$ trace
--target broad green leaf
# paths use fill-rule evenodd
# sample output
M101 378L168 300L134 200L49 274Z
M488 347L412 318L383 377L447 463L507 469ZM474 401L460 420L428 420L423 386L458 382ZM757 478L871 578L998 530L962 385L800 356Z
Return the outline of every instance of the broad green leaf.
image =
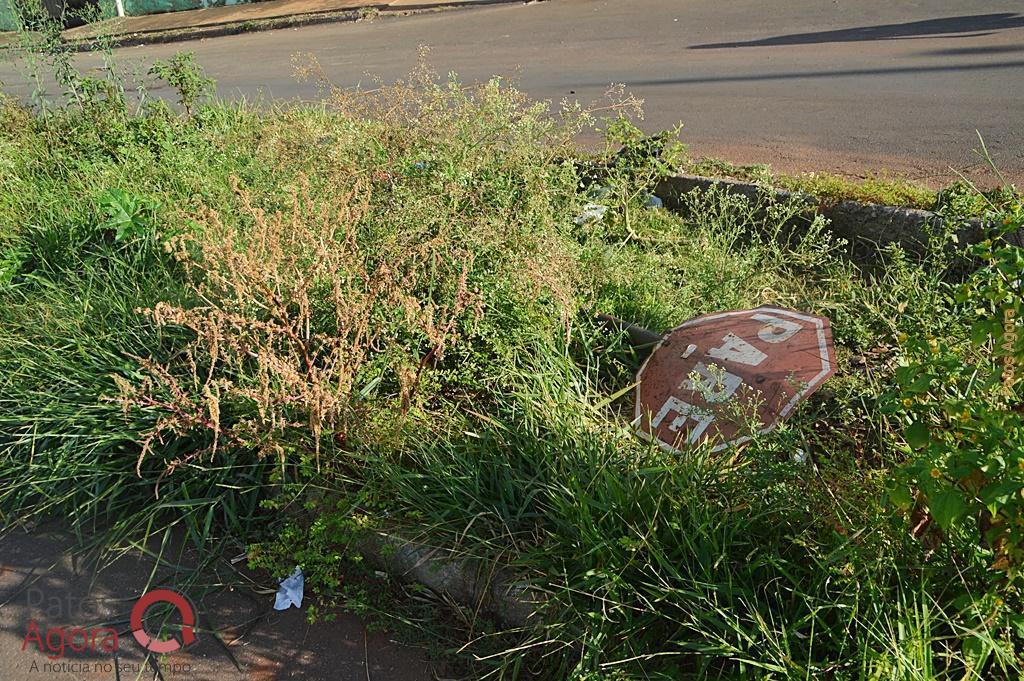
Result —
M980 638L976 636L969 636L962 641L962 649L965 657L971 668L976 670L982 667L992 652L992 647Z
M989 340L992 334L992 324L990 320L984 319L986 320L979 320L973 323L971 329L971 337L972 343L980 346Z
M906 485L899 484L890 489L888 493L889 500L897 507L904 510L910 508L913 503L913 498L909 489Z
M947 488L939 491L929 496L928 501L929 510L932 516L944 530L948 530L955 522L966 515L970 508L959 491Z
M904 436L908 444L915 449L920 449L926 446L930 440L930 435L928 426L923 422L919 421L913 423L905 429Z
M905 388L906 392L914 394L926 393L929 389L934 376L928 373L924 373L916 377L910 385Z
M1024 615L1018 614L1014 614L1009 616L1010 625L1018 637L1024 638Z
M994 515L998 508L1006 504L1020 489L1024 488L1024 484L1011 480L1002 480L988 485L981 490L978 496Z

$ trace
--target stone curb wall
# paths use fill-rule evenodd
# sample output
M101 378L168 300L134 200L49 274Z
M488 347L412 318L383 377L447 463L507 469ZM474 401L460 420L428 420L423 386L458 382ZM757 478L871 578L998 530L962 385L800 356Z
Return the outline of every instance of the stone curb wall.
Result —
M929 230L943 229L944 218L935 212L847 200L838 202L825 202L816 196L732 180L686 175L677 175L662 181L655 192L670 209L679 210L682 205L679 197L694 190L706 191L716 187L733 194L741 195L755 202L767 195L777 201L796 200L805 203L809 209L815 210L829 220L831 231L845 239L858 251L875 250L892 243L898 243L909 251L918 252L926 245ZM980 220L974 219L964 223L957 228L957 236L960 244L974 243L982 238L983 226Z

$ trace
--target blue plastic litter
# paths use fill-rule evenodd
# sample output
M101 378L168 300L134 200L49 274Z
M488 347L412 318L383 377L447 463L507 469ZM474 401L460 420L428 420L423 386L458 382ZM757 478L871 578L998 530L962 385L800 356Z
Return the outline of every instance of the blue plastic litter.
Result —
M280 581L280 586L276 596L274 607L275 610L285 610L293 605L298 608L301 608L304 589L304 576L300 567L296 567L292 574Z

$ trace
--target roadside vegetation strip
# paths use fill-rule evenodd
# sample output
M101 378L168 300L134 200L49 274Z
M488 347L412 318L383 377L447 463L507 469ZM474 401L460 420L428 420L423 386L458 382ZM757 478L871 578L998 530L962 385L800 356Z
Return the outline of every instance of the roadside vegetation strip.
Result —
M926 251L935 234L949 234L950 246L957 248L984 240L988 235L984 219L977 216L982 212L973 208L963 213L947 211L942 212L844 199L831 200L799 190L794 191L733 180L687 175L677 175L662 179L655 192L671 207L678 209L681 205L680 196L692 191L706 191L715 188L756 201L761 194L768 194L776 201L791 201L804 204L808 210L818 213L828 219L830 231L847 240L868 258L878 255L885 246L895 243L907 250L919 253Z
M705 158L685 162L686 174L701 177L714 178L815 196L825 205L847 201L929 211L944 215L948 219L979 219L994 207L1009 208L1019 196L1019 191L1004 181L997 168L993 165L993 173L1000 181L999 186L985 192L980 191L969 181L957 181L938 191L923 186L903 177L882 173L859 180L855 180L829 173L811 172L795 175L774 173L768 164L738 165L713 158ZM979 139L983 157L991 164L983 140Z
M637 102L618 93L607 110L608 155L581 162L571 140L595 120L583 110L551 111L497 80L470 88L421 68L404 82L362 94L334 88L312 61L299 70L324 86L325 102L266 112L207 100L210 83L185 55L155 66L151 74L179 90L182 113L148 97L140 109L124 96L137 85L58 70L67 104L33 111L5 99L0 112L0 515L6 529L27 518L62 517L84 536L104 527L115 544L181 527L201 552L244 543L251 564L283 577L301 564L314 610L334 602L384 610L404 622L405 599L367 600L376 558L470 604L432 601L459 623L443 640L467 674L586 679L770 675L782 678L1019 678L1023 623L1019 586L1022 429L1012 366L1022 303L1011 275L1024 255L992 240L970 255L983 267L966 269L946 230L935 230L917 254L890 243L869 269L849 260L846 245L804 201L762 193L749 198L717 188L680 193L678 214L650 206L650 189L676 171L680 151L666 134L652 141L630 123ZM639 358L627 339L577 311L597 310L661 332L699 314L771 304L830 317L839 371L785 426L723 456L698 450L680 457L636 438L628 398ZM535 616L499 621L480 616L496 588L542 593ZM990 206L985 223L1015 230L1024 218L1021 207ZM447 558L437 574L421 573L428 545Z

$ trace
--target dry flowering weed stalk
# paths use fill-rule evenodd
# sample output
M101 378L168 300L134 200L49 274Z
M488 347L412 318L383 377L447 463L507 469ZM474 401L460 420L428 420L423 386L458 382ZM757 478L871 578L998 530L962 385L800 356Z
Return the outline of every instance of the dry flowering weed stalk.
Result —
M165 474L203 456L213 457L224 445L285 457L286 447L300 447L315 452L318 466L324 436L344 444L359 420L360 404L354 397L362 371L375 361L377 374L391 372L396 384L398 414L408 409L425 368L441 360L459 334L460 322L475 323L482 316L482 296L467 284L474 258L447 244L443 253L436 244L394 243L371 238L364 220L369 213L371 185L354 179L348 189L329 199L312 198L306 182L293 191L290 210L267 213L254 204L250 195L234 183L243 225L208 208L196 218L202 228L196 235L175 237L166 246L183 265L198 303L187 308L165 303L140 311L159 325L189 329L191 338L172 363L163 365L146 358L137 358L147 376L137 384L118 378L123 409L155 409L160 415L143 440L136 469L170 439L190 437L204 443L184 455L165 460Z
M602 97L586 104L567 98L560 101L553 113L550 104L535 102L508 81L496 77L481 83L462 85L452 73L445 79L431 66L429 46L419 45L416 65L405 78L386 83L381 77L368 74L372 88L343 88L332 81L314 53L294 52L290 58L293 74L298 82L313 84L318 95L334 109L356 120L373 120L392 131L409 130L432 139L450 139L458 134L460 128L478 129L492 124L492 139L474 139L478 143L494 143L506 137L520 125L518 132L523 138L535 135L534 142L543 143L553 157L568 153L579 134L594 127L599 119L620 117L643 120L643 100L628 92L624 84L609 84Z
M314 53L298 52L291 55L293 74L298 82L314 84L319 96L327 101L331 107L355 119L375 121L393 130L409 126L420 128L450 117L443 114L459 114L452 106L452 89L439 86L439 75L431 66L429 60L429 47L421 45L418 49L416 65L406 77L387 84L378 76L369 77L373 87L367 89L342 87L333 83ZM459 86L458 91L464 94L480 91L481 85ZM517 102L523 104L528 100L519 93L514 93Z

